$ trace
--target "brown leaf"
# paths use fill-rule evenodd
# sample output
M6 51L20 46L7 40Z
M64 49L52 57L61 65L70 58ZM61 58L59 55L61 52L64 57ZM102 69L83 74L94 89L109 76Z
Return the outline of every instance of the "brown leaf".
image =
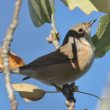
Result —
M27 102L32 101L36 101L41 99L41 97L42 99L45 94L45 91L36 86L29 84L23 83L19 83L21 84L13 84L13 87L15 91L19 92L19 93L23 99Z
M13 52L9 52L9 61L10 69L12 70L16 68L24 65L24 63L22 59L14 53ZM1 57L2 52L2 48L0 48L0 71L3 71L2 56Z

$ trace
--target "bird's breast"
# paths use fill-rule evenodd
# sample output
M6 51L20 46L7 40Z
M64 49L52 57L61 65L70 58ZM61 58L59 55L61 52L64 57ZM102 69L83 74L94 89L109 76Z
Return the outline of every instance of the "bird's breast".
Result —
M78 42L76 45L77 51L76 56L77 54L77 61L72 64L75 68L79 69L79 70L82 74L82 75L88 70L92 63L94 58L94 53L92 48L89 42L85 40L81 42Z

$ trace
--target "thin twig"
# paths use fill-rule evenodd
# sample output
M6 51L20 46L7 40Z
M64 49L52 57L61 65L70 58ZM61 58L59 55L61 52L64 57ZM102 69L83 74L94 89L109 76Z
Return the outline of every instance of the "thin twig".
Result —
M52 29L53 32L52 32L54 39L53 44L57 50L60 46L58 41L59 39L59 37L58 39L59 35L57 35L57 32L55 20L55 11L54 2L56 1L53 0L52 7L52 16L51 14L52 24L51 23L52 27L53 31Z
M18 24L18 17L22 1L23 0L16 0L15 5L14 13L13 16L12 21L7 30L5 38L3 43L2 50L3 65L4 69L3 71L5 75L6 88L8 93L9 98L11 105L11 110L17 110L18 106L14 93L11 82L10 77L10 70L9 63L8 54L10 50L10 46L11 42L13 39L13 35Z
M57 91L44 91L47 93L60 93Z
M55 9L54 4L55 0L52 0L52 8L51 21L51 27L52 27L49 37L45 39L50 43L52 43L55 47L57 50L60 46L59 43L60 37L58 32L57 31L55 21Z
M74 101L71 101L71 102L67 100L65 101L67 102L65 102L68 110L74 110L75 105Z
M100 100L103 100L101 98L96 95L89 93L80 91L76 91L76 92L84 94L95 97L96 98Z
M102 101L98 102L98 104L96 110L110 110L110 72L108 76L107 75L107 80L106 85L103 90L102 93L101 98L102 96Z

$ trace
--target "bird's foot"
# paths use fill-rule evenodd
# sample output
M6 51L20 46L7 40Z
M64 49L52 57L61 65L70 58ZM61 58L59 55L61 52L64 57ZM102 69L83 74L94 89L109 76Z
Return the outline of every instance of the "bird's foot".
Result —
M78 90L78 87L74 84L76 83L73 83L64 85L63 86L62 92L63 94L66 98L66 105L68 109L69 110L74 110L74 108L76 100L74 97L74 92Z
M65 96L68 101L72 102L72 100L75 104L76 101L74 97L74 93L76 90L75 91L76 88L75 83L70 83L72 84L67 84L63 85L63 87L62 92L64 96Z
M78 89L78 86L75 85L75 82L74 82L70 84L67 84L63 85L63 88L54 84L52 85L57 88L56 89L56 90L63 93L63 94L66 98L67 100L76 102L75 98L74 97L74 91L75 93Z
M63 94L66 98L66 105L68 109L69 110L74 110L74 108L76 100L74 97L74 92L78 91L79 89L77 88L79 87L74 84L76 83L70 83L72 84L67 84L63 85L63 88L62 88L58 86L53 84L54 87L56 87L57 91L64 93Z

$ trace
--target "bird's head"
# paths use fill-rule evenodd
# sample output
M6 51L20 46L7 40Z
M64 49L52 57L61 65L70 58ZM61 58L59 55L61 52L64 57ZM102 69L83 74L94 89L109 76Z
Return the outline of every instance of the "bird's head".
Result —
M89 36L90 34L91 29L90 29L92 25L96 20L97 19L93 20L92 21L79 24L77 24L67 32L67 34L63 42L63 45L67 43L70 37L79 39L86 38L86 36Z

